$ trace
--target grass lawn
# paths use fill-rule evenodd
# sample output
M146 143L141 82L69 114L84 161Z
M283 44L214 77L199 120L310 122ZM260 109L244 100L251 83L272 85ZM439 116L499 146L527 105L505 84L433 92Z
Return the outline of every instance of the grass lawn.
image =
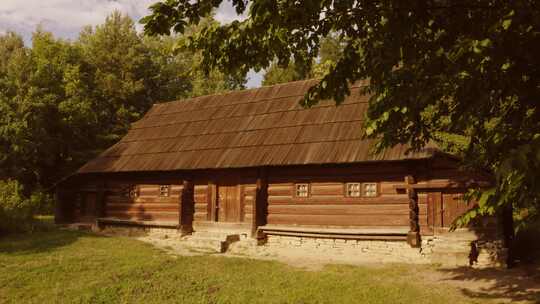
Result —
M121 237L106 237L82 232L53 230L48 232L11 236L0 240L0 303L164 303L315 303L489 303L484 300L467 298L458 289L440 284L427 284L414 278L420 266L392 265L381 267L361 267L342 265L326 266L322 271L309 271L296 268L277 262L214 256L175 257L137 240Z

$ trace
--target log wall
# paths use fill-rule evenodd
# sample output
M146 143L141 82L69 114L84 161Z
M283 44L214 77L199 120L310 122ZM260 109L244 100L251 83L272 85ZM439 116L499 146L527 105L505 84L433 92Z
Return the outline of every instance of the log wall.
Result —
M263 170L241 169L214 171L199 171L194 174L194 222L223 221L215 213L214 205L219 184L238 187L240 213L238 222L251 225L253 221L257 177L262 176L268 183L267 205L262 206L266 213L265 223L272 225L288 225L351 228L360 227L409 227L409 198L403 189L405 176L412 175L416 185L427 185L457 183L470 179L473 174L465 174L457 169L454 162L443 160L436 161L379 163L333 166L319 166L271 167ZM122 179L112 179L104 183L104 211L102 216L130 220L178 222L179 218L180 194L183 187L181 183L182 177L171 175L164 180L157 179L150 174L139 173L134 180ZM465 189L454 188L425 191L418 191L419 218L420 232L425 235L433 233L434 227L446 227L458 216L471 207L461 200L461 196ZM79 205L84 206L85 210L76 209L75 219L89 216L95 208L96 203L97 183L80 187L81 196L88 203ZM348 182L368 183L378 183L378 193L377 197L346 197L346 186ZM308 183L310 187L310 196L305 198L295 196L295 183ZM133 198L125 196L125 189L135 183L139 189L139 195ZM170 195L166 197L159 197L159 184L170 185Z
M268 195L268 224L291 225L307 225L348 227L385 226L409 226L409 215L408 198L406 194L397 194L393 187L396 183L392 182L373 180L369 182L378 182L379 192L377 197L345 197L345 183L350 182L355 182L359 180L353 178L337 182L310 182L311 194L308 198L295 197L295 183L285 182L274 179L269 182ZM427 202L424 195L419 200L421 226L427 223Z
M210 219L211 210L209 206L210 201L209 199L212 195L212 185L196 183L194 187L194 194L195 206L194 221L205 221Z
M252 223L253 219L253 210L255 202L256 194L256 184L247 183L242 185L242 189L243 188L241 192L242 196L243 214L243 222L250 223Z
M371 164L346 167L329 167L324 169L315 167L307 168L301 168L273 169L269 171L268 206L268 224L277 225L289 225L352 228L359 227L388 227L409 226L409 201L406 192L395 190L404 184L404 177L412 173L420 181L443 180L448 181L464 175L453 168L442 166L443 172L440 177L429 171L429 164L423 163L412 165L404 162L388 164ZM368 183L378 183L378 197L346 197L346 186L348 182ZM418 197L420 233L425 234L433 234L433 226L428 224L428 192L419 192ZM295 197L295 183L310 183L310 196L306 198Z
M139 191L138 197L129 197L124 194L126 190L131 184L119 182L112 182L107 184L106 188L105 203L105 216L114 218L130 220L159 221L167 221L169 222L178 221L179 213L180 193L183 187L181 184L170 184L170 191L168 197L159 197L159 184L137 184Z

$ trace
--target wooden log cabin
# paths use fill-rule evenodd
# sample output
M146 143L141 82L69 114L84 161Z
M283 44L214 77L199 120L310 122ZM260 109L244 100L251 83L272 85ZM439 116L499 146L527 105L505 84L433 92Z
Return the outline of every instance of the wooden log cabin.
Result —
M302 108L298 102L315 81L309 80L253 89L193 98L186 100L155 104L142 119L134 123L126 136L96 158L90 161L58 187L57 222L86 222L107 225L129 225L178 229L183 234L208 230L231 231L260 239L276 236L355 240L387 240L407 243L412 247L422 247L422 241L447 232L454 219L471 207L461 197L470 184L489 181L488 175L465 173L459 170L457 159L431 146L421 151L408 151L407 146L397 146L377 154L370 153L374 141L362 139L361 128L369 97L361 93L362 83L351 86L351 95L337 107L333 100L326 100L309 109Z

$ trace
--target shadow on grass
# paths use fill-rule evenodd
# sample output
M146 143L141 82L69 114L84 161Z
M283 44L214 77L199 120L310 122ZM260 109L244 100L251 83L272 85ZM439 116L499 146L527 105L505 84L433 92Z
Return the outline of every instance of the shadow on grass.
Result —
M540 303L540 264L532 264L528 265L524 265L511 269L499 269L495 268L481 269L476 269L468 267L464 267L447 269L439 269L450 276L446 280L461 281L460 288L463 294L471 298L486 299L509 299L513 302L518 301L528 301L534 303Z
M98 235L86 232L65 230L56 228L51 228L44 231L40 231L29 233L22 233L12 234L0 238L0 253L6 254L21 255L32 254L52 251L57 248L69 245L75 242L81 237L90 238L101 238L106 236Z

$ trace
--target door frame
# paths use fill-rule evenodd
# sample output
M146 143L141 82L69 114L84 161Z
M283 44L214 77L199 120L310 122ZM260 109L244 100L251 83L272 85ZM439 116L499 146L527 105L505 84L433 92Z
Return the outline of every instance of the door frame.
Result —
M209 183L209 204L208 213L209 215L208 220L215 223L242 223L244 219L244 210L242 194L243 186L238 182L239 178L229 179L225 179L223 178ZM234 192L234 201L236 202L238 210L238 215L236 219L232 220L227 220L227 206L228 202L226 197L225 199L225 203L223 197L220 197L220 187L230 187Z

